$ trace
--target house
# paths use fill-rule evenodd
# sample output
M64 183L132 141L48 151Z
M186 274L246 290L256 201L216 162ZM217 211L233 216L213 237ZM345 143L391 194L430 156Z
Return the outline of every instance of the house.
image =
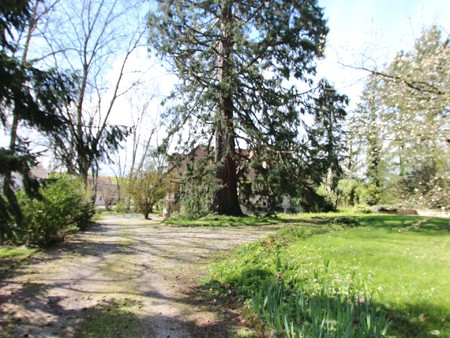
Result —
M38 165L32 168L31 168L29 176L34 179L40 181L46 180L48 177L48 171L40 164L38 164ZM24 184L23 181L23 177L20 173L13 172L12 174L13 186L14 191L18 191L22 189ZM3 189L3 178L0 178L0 189Z
M116 204L119 200L120 195L119 192L119 186L113 182L112 178L107 176L98 176L96 180L95 195L95 207L105 208L107 210L111 210L112 206ZM92 186L94 185L94 181L92 177L88 177L88 185Z

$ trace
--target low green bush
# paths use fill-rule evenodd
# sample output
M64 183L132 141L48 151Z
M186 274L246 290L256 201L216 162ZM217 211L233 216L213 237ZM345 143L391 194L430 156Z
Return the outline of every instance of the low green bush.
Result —
M330 224L335 225L340 225L346 227L355 227L360 225L359 221L354 217L346 216L338 216L340 217L335 217L331 219Z
M121 200L116 203L114 210L117 213L124 213L128 211L127 209L127 205L123 200L122 202Z
M31 198L23 193L19 193L19 199L25 218L25 227L22 232L22 242L30 246L35 246L44 247L63 240L69 234L81 230L85 230L94 212L93 205L89 200L80 180L66 175L60 175L51 178L40 189L41 198Z
M369 205L365 204L357 204L359 205L355 205L353 209L353 212L357 213L361 213L368 214L372 212L372 209Z
M356 188L356 192L359 196L359 202L362 204L366 204L371 206L377 204L381 198L382 196L382 190L374 184L372 183L373 184L363 185L359 185L357 189Z

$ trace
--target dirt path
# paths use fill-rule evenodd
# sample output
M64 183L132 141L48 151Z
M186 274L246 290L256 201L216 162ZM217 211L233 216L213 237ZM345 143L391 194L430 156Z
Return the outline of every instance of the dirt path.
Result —
M218 229L160 226L157 221L145 221L140 218L130 217L107 217L88 231L78 235L63 247L35 255L24 264L0 281L0 337L78 337L92 331L92 325L105 336L162 337L226 337L229 326L225 317L213 312L194 290L201 277L207 273L207 264L211 258L235 245L267 236L274 229L268 227L222 228ZM122 329L114 332L108 331L113 327Z

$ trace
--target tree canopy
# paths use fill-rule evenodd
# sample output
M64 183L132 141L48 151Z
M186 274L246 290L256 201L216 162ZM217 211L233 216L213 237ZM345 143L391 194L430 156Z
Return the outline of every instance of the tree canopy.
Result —
M324 111L329 111L330 122L343 117L346 98L340 95L325 81L314 84L315 59L322 56L327 30L322 10L315 0L295 1L261 1L203 0L185 1L173 0L169 1L157 1L158 7L149 14L150 45L180 79L171 97L175 103L171 105L166 114L171 135L182 133L181 149L193 149L198 145L206 146L213 154L213 162L220 188L216 190L210 210L223 214L241 214L238 196L238 186L241 182L240 194L247 192L268 198L273 202L290 190L298 190L321 179L333 159L330 150L335 144L326 134L327 128L315 129L308 122L307 115L319 118ZM245 151L236 150L242 147ZM189 133L186 137L186 127Z
M366 142L367 176L380 187L387 187L387 194L397 197L397 202L411 206L434 207L448 207L450 201L448 171L449 145L450 136L449 132L450 82L450 47L449 42L436 27L432 27L421 34L411 51L401 51L384 70L371 70L371 74L357 111L357 122L354 128L358 130L359 138Z
M139 80L128 81L127 74L132 54L142 45L145 31L144 20L139 12L146 3L141 1L89 0L85 1L74 1L56 2L52 15L45 24L47 31L45 39L45 47L60 66L66 67L76 74L76 96L67 104L63 113L67 128L61 133L55 134L50 141L55 156L70 173L78 175L86 182L89 174L96 176L99 169L99 163L111 160L111 155L118 150L130 131L126 126L111 123L111 117L116 109L118 99L130 90Z

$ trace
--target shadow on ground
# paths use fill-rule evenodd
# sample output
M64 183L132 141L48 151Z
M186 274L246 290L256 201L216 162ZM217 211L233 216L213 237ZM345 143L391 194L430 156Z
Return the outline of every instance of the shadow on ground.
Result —
M192 337L196 338L217 337L229 337L229 331L239 320L239 316L234 310L233 306L223 300L218 303L209 297L205 297L206 289L202 287L186 291L181 298L170 298L154 292L144 295L153 299L188 304L196 307L201 311L216 311L218 315L214 321L199 324L179 316L169 317L161 314L150 317L141 313L142 302L131 295L121 295L93 303L85 307L76 309L66 309L64 297L46 297L49 288L57 287L57 285L47 285L31 283L25 283L16 293L1 297L0 320L0 337L45 337L49 336L60 337L158 337ZM19 305L24 311L17 311L11 310L13 305ZM98 298L92 292L89 297ZM156 328L159 334L154 334Z
M227 337L232 326L239 321L239 315L232 304L216 302L203 288L196 288L192 282L183 282L174 289L174 293L163 294L151 287L152 281L148 281L149 287L145 293L138 289L117 289L113 292L100 288L91 288L89 284L97 282L114 286L130 281L131 285L144 282L155 267L151 262L133 262L132 255L169 262L177 262L174 266L184 268L189 265L197 269L216 253L227 248L241 240L242 235L230 231L225 239L220 237L214 229L197 232L191 237L193 231L180 229L175 242L171 241L172 228L160 226L150 232L141 231L140 226L129 225L125 227L110 225L95 225L83 234L76 235L68 243L36 254L26 260L19 262L0 276L0 337L172 337ZM185 315L183 311L153 312L147 307L160 304L181 305L181 310L189 306L195 309L196 316ZM106 280L99 280L99 275L87 265L92 263L104 269L111 265L112 271ZM254 230L245 233L261 236L262 232ZM52 270L53 262L58 262L56 270ZM116 271L117 266L122 270Z

